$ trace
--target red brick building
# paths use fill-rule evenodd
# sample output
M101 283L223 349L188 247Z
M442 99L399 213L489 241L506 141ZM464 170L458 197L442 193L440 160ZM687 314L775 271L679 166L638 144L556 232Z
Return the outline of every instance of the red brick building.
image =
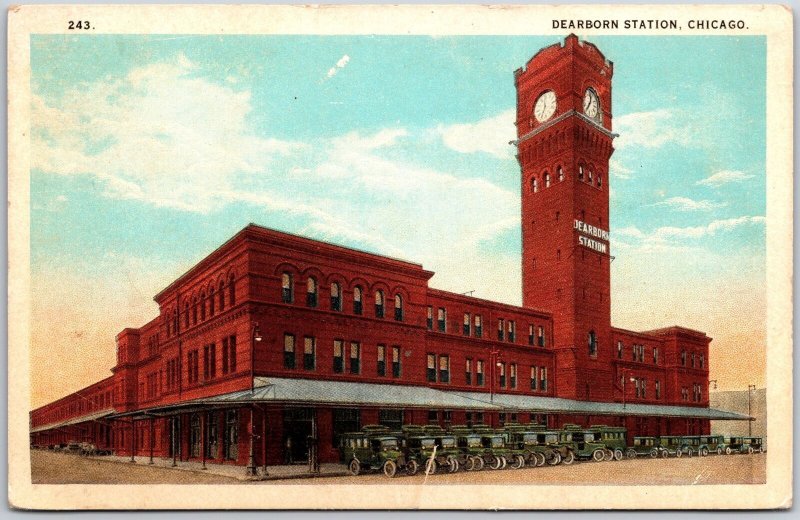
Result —
M535 422L557 427L565 423L625 425L631 435L708 433L710 419L743 419L738 415L708 408L708 335L680 327L637 332L611 327L608 165L612 152L611 83L614 67L595 46L570 35L564 43L546 47L516 72L518 146L522 189L522 308L434 289L428 283L433 274L421 265L249 225L155 296L160 315L142 327L125 329L117 335L117 362L109 378L31 412L31 443L39 446L86 440L118 453L237 463L274 464L306 460L309 436L317 439L321 461L338 461L337 436L366 424L450 424Z

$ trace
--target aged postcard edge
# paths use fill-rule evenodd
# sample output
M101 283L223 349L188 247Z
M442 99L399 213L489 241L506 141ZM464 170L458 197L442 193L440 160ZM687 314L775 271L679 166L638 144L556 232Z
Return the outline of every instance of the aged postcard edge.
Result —
M610 6L341 6L313 7L291 6L123 6L13 6L9 12L8 56L9 70L9 185L9 500L16 507L41 509L230 508L347 508L499 508L504 509L551 508L769 508L791 506L792 400L791 332L792 292L792 179L792 22L790 9L783 6L612 6L616 17L707 18L747 18L749 29L737 31L696 32L692 34L767 36L767 275L768 312L767 399L771 443L784 448L767 452L767 484L754 486L713 486L667 486L592 486L590 494L567 495L567 486L516 486L442 485L381 487L380 500L373 494L358 493L364 486L316 485L311 495L308 486L217 486L211 487L181 486L31 485L28 449L29 375L28 341L30 328L29 179L30 34L65 33L65 21L78 14L98 21L105 34L185 33L189 34L364 34L367 26L370 34L529 34L565 36L564 31L549 28L550 18L594 18L606 16ZM623 31L585 30L580 37L631 33ZM637 35L679 35L673 31L637 31Z

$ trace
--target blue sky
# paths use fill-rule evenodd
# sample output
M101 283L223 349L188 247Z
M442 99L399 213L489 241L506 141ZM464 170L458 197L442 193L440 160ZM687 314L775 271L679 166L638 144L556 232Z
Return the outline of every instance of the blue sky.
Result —
M65 336L63 348L108 349L120 328L142 324L158 312L151 296L249 222L415 261L437 272L433 286L513 303L520 302L519 168L513 156L514 70L559 37L526 37L88 36L40 35L32 37L31 60L32 116L31 229L34 317L64 316L34 333L34 340ZM602 37L590 38L614 64L613 110L616 151L611 162L612 310L616 326L646 328L678 323L708 331L720 349L743 343L733 324L749 318L740 303L763 317L765 238L765 38L757 37ZM763 321L750 328L748 341L764 347ZM97 354L97 366L108 369L107 354ZM741 370L726 383L739 388Z

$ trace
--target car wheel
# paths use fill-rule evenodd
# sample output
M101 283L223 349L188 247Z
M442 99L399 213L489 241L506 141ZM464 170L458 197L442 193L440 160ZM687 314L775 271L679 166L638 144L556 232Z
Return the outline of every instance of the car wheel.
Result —
M406 465L406 472L409 476L413 476L417 474L419 470L419 465L417 461L413 459L410 459Z
M631 448L631 449L626 450L626 457L630 459L635 459L637 455L637 454L635 450Z
M565 455L562 459L563 464L567 465L571 465L574 462L575 458L574 454L572 451L568 451L566 457Z
M473 471L475 470L476 462L475 457L471 456L468 456L465 463L465 470L468 471Z
M722 447L718 447L716 451L716 452L718 455L722 455L723 453L723 449Z
M391 460L387 460L383 466L383 471L386 476L390 478L396 477L397 469L397 464Z
M617 462L618 461L622 460L623 456L623 453L621 449L615 449L613 453L614 453L614 458Z
M699 454L702 457L704 457L708 456L709 452L710 451L706 448L704 447L700 449Z
M665 449L660 452L662 458L668 458L669 454L668 450Z
M349 464L349 470L352 475L356 476L360 474L361 470L361 465L359 461L355 459L352 459Z
M500 457L493 457L493 459L488 463L490 468L494 470L499 470L502 466L502 462L503 462Z
M592 456L593 460L597 462L600 462L604 460L605 456L604 450L600 449L596 449L593 453Z
M485 461L484 460L481 456L476 456L478 457L475 457L476 466L475 471L479 471L483 469L485 465Z
M523 456L521 455L516 455L514 459L516 463L511 466L515 469L520 469L524 467L525 465L525 460Z
M675 454L676 458L681 458L683 454L683 453L681 449L677 449Z
M505 456L501 456L500 458L502 465L501 464L501 469L505 469L507 467L508 461Z
M732 451L732 450L730 447L726 447L725 450L725 454L727 455L731 455Z
M448 460L448 469L450 473L455 473L457 472L459 468L459 464L458 460L454 457L450 456L447 460Z
M763 446L761 447L759 447L758 452L760 453L764 453L764 451Z
M752 455L754 453L754 449L750 446L749 448L748 446L748 454Z
M537 458L536 466L540 467L544 465L546 462L546 458L544 454L542 453L535 453L535 454Z
M436 474L436 473L438 469L436 461L433 459L429 458L426 462L425 469L425 474L427 475L431 475Z
M607 461L612 461L614 458L614 453L612 450L608 449L605 450L605 455L604 460Z

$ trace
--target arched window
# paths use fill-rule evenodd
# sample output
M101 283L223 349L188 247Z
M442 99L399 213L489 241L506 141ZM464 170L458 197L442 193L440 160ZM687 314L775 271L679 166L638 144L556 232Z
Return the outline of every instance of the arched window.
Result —
M218 292L219 308L220 313L224 310L225 306L225 300L224 281L220 281L219 286Z
M330 303L331 309L337 311L341 311L341 289L339 284L333 281L330 286Z
M203 291L200 295L199 305L200 307L200 318L203 322L206 318L206 308L205 301L206 297L205 295L205 291Z
M602 178L600 174L598 174L597 177L597 187L600 188L602 187Z
M593 183L593 175L591 170L589 170L587 176L589 185Z
M192 324L194 325L196 324L198 320L198 316L197 299L196 297L193 297L192 302Z
M235 283L235 278L233 273L229 275L228 286L228 290L229 294L228 298L230 307L234 305L236 300Z
M379 318L384 318L384 296L383 291L379 290L375 294L375 316Z
M579 180L584 180L584 170L582 165L579 165L578 170L579 173L578 174Z
M545 173L544 178L544 180L545 188L549 188L551 184L551 179L549 173Z
M531 191L534 193L538 192L538 181L536 177L533 177L531 180Z
M317 280L313 277L309 277L307 280L307 307L317 307Z
M282 275L282 299L283 303L293 303L293 278L290 273L284 272Z
M209 288L209 296L208 300L209 304L209 317L214 316L215 312L215 294L213 286Z
M593 330L588 333L588 345L589 355L593 357L597 356L597 347L596 334Z
M184 324L184 328L188 328L190 324L190 313L189 302L185 303Z
M563 169L561 166L558 166L557 171L557 178L559 182L560 182L564 180L564 176Z
M360 286L355 286L353 293L353 310L354 314L361 315L363 312L362 290Z
M395 306L394 317L396 321L403 321L403 302L401 294L395 294Z
M173 312L173 333L177 333L179 325L179 323L178 308L176 307Z

